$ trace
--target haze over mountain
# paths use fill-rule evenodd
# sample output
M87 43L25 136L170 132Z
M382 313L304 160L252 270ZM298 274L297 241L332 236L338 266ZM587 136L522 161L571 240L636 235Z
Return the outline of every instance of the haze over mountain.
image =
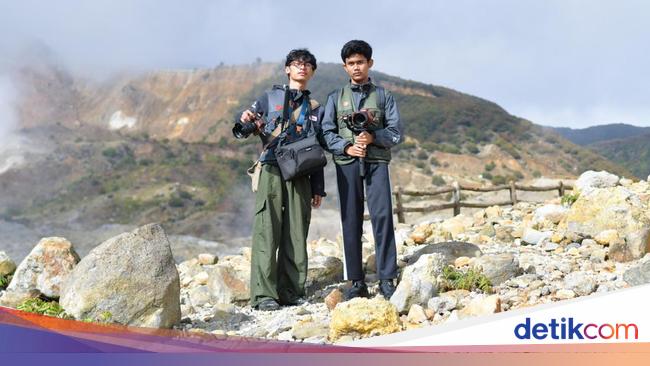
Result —
M577 144L582 145L618 164L626 168L638 177L647 177L650 173L650 127L641 127L620 123L595 126L583 129L557 128L554 129L564 137Z
M144 73L123 73L99 82L76 77L46 61L19 68L14 78L20 97L16 114L19 137L27 141L32 150L19 149L19 159L0 176L0 202L3 231L20 233L10 237L27 238L59 234L77 241L82 251L116 232L148 222L161 222L169 233L219 241L249 236L253 203L245 170L259 153L259 142L254 138L236 142L230 132L233 116L271 84L286 81L280 64L267 63L186 70L167 70ZM551 130L509 114L495 103L443 87L406 80L376 71L372 79L393 92L400 107L408 139L395 152L391 172L393 183L412 188L426 188L456 179L478 185L539 177L573 177L587 169L604 169L628 177L630 173L589 150L573 144ZM310 86L316 98L323 102L326 94L347 80L339 64L321 63ZM336 232L339 226L330 224L337 214L332 164L327 169L327 189L331 195L322 211L324 225L314 224L315 236L325 230Z

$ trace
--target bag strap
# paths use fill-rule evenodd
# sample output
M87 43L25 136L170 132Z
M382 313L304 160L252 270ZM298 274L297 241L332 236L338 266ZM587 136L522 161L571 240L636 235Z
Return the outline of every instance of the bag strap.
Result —
M385 113L385 104L386 98L385 89L381 86L375 86L375 89L378 95L378 109L382 111L382 113Z

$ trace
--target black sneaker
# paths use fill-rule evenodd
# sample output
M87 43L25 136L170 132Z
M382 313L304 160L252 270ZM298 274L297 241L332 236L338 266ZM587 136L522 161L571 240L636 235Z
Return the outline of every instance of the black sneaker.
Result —
M394 284L392 279L383 279L385 280L380 280L379 287L379 292L383 295L386 300L389 300L395 292L396 288Z
M273 299L270 298L263 300L258 304L257 303L256 309L262 311L274 311L279 309L280 305Z
M367 298L369 296L368 289L366 283L362 280L353 281L352 286L345 291L344 297L346 301L355 298L359 297L363 297Z

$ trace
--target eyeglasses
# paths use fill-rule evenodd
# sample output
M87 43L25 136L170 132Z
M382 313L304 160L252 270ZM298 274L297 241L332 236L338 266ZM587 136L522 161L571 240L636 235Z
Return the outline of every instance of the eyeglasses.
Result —
M313 69L313 65L311 63L299 62L293 62L289 64L297 69L303 69L301 68L308 69Z

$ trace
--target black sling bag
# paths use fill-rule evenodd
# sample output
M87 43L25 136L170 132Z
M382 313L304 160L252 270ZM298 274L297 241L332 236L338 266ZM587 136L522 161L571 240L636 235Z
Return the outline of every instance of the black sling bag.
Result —
M311 174L322 168L328 163L323 149L318 140L316 132L309 134L309 130L305 128L301 132L300 137L294 140L289 141L284 125L290 123L289 104L290 93L287 85L285 88L285 96L281 130L283 131L279 138L278 144L275 150L275 156L283 178L286 181ZM308 102L302 106L301 117L302 119L306 113L305 109L309 104ZM303 98L309 98L306 94ZM306 120L302 124L306 126ZM307 132L303 136L303 132Z

